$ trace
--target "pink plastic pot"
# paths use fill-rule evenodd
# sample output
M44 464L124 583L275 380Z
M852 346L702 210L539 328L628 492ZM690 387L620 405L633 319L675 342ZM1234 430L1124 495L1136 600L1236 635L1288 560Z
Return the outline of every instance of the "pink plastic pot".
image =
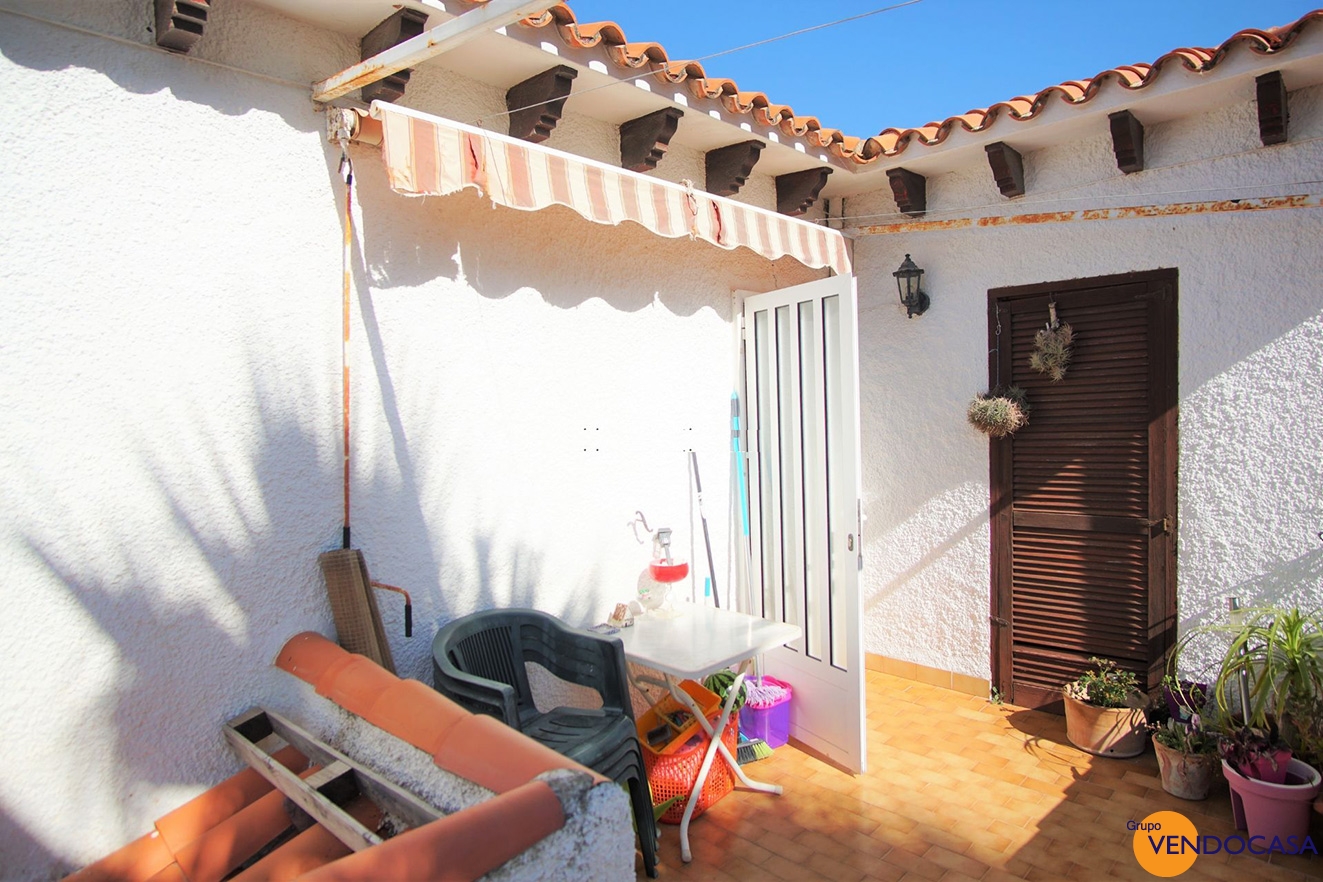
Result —
M1233 816L1236 828L1248 831L1250 837L1261 836L1269 840L1278 836L1284 844L1293 835L1299 842L1308 834L1311 804L1320 791L1323 781L1319 772L1300 760L1292 759L1286 769L1286 783L1276 784L1245 777L1223 760L1223 771L1231 790Z

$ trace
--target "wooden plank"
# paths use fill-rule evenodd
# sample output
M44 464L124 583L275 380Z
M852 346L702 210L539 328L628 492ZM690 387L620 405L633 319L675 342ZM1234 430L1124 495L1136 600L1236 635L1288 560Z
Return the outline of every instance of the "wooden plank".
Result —
M491 0L483 6L471 10L390 48L313 85L313 101L326 102L457 47L491 30L513 24L526 17L543 11L547 5L545 0Z
M240 756L286 796L352 850L358 851L383 841L376 833L367 829L339 806L359 795L366 796L385 812L394 816L410 827L421 826L442 817L442 813L412 794L357 763L278 714L258 707L228 721L223 728L224 735ZM252 735L264 732L263 739L275 736L292 745L321 768L306 779L300 778L277 762L252 739Z
M292 802L307 813L353 851L359 851L380 843L382 839L361 824L320 792L307 786L305 782L228 725L224 729L225 737L240 756Z
M316 756L320 764L328 765L334 762L345 762L355 771L357 789L384 810L402 820L411 827L424 825L443 816L442 812L411 793L321 742L297 725L273 712L267 711L267 715L276 731L311 759Z

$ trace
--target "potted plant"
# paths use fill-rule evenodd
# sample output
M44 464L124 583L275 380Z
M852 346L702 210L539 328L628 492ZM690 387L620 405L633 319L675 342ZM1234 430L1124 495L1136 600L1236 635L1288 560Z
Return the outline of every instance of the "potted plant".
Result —
M1215 734L1206 730L1203 726L1201 717L1196 713L1186 722L1174 717L1154 727L1153 739L1163 790L1182 799L1201 800L1207 797L1219 770L1218 740Z
M1070 325L1057 322L1054 317L1047 327L1038 331L1035 337L1034 350L1030 357L1030 367L1037 372L1048 375L1054 383L1064 379L1072 356L1073 340L1073 332Z
M1209 625L1192 631L1180 644L1183 649L1195 635L1211 633L1231 636L1211 689L1222 718L1219 746L1225 775L1232 792L1233 813L1237 827L1254 835L1303 837L1307 833L1310 807L1323 782L1317 770L1292 754L1292 748L1314 750L1312 734L1317 724L1318 703L1323 696L1323 622L1317 614L1302 613L1299 609L1262 608L1240 612L1240 620L1227 625Z
M1170 674L1163 678L1163 694L1168 714L1177 721L1188 724L1194 716L1201 713L1208 702L1209 688L1207 684L1178 679Z
M1082 750L1096 755L1121 758L1139 755L1146 747L1148 730L1144 713L1145 697L1139 690L1136 674L1119 668L1113 660L1094 657L1088 660L1093 667L1081 674L1079 678L1063 687L1068 741Z
M977 395L971 402L967 410L967 419L971 425L993 438L1000 438L1014 433L1028 422L1029 407L1023 389L1013 386L1003 390L999 389Z

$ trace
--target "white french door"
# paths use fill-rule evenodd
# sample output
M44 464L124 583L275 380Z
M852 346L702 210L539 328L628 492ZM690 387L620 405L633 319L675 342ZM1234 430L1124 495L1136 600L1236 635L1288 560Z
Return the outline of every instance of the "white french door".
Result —
M801 639L766 655L766 672L793 685L791 736L859 774L866 769L864 673L859 572L860 567L857 312L854 277L837 276L763 294L744 294L745 397L744 448L747 452L751 555L748 567L754 615L801 626Z

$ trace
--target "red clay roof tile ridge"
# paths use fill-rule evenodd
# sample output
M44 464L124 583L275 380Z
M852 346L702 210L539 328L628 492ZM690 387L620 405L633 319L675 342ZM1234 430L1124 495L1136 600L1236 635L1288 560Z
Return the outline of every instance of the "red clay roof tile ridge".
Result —
M521 21L524 26L538 28L554 26L566 44L583 50L601 46L616 66L635 70L651 64L658 81L671 84L686 83L696 98L719 99L731 113L753 115L761 124L778 126L788 136L805 138L813 146L827 148L836 156L862 165L903 152L911 142L937 147L957 128L979 133L994 124L1004 111L1012 119L1023 123L1039 116L1053 94L1072 106L1086 104L1110 81L1130 91L1148 86L1173 63L1192 73L1203 73L1215 67L1236 45L1244 45L1257 54L1270 55L1287 49L1306 28L1323 19L1323 9L1312 10L1291 23L1266 29L1250 28L1240 30L1214 48L1177 47L1151 63L1122 64L1087 79L1071 80L1046 87L1033 95L1020 96L917 127L889 127L870 137L855 138L822 126L815 116L796 116L788 105L773 104L765 93L740 89L732 79L708 77L700 62L671 60L661 43L629 41L622 27L614 21L581 22L568 4L560 3Z
M380 844L320 867L299 878L307 882L374 882L387 879L422 879L455 882L479 878L565 826L564 810L554 792L544 781L532 781L483 802L391 838Z
M491 717L474 715L420 682L402 680L364 657L352 654L316 632L304 632L290 639L277 656L276 666L316 686L317 693L392 735L430 754L436 766L497 793L509 791L542 773L555 769L569 769L587 774L600 784L608 780ZM413 687L400 685L410 681L419 684ZM400 705L412 699L419 704Z
M1054 95L1071 105L1082 105L1096 96L1104 85L1111 81L1128 90L1137 90L1152 84L1169 66L1176 65L1192 73L1205 73L1212 69L1237 45L1244 45L1258 55L1271 55L1288 48L1307 27L1323 20L1323 9L1316 9L1305 14L1294 22L1271 30L1245 29L1234 34L1216 48L1182 47L1170 51L1151 63L1135 63L1105 70L1088 79L1072 80L1046 87L1033 95L1020 96L921 127L885 129L872 139L878 141L882 156L894 156L902 152L912 140L929 147L944 142L957 124L966 131L981 132L990 127L1005 109L1015 121L1028 121L1038 116ZM868 161L855 154L856 161Z

